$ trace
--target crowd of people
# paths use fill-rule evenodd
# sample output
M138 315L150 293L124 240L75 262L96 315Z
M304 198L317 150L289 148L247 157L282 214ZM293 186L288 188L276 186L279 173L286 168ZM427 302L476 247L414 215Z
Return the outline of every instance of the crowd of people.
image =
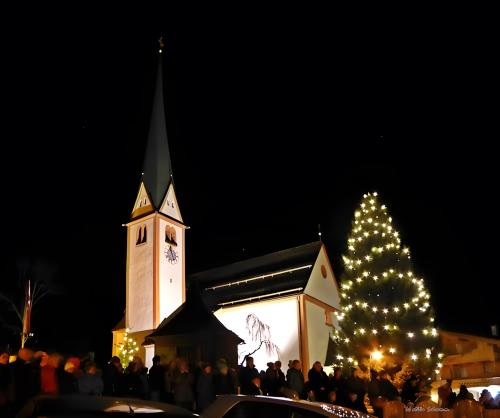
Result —
M287 372L283 372L281 361L269 362L266 370L257 370L252 357L246 357L246 365L231 369L224 359L218 360L215 365L203 362L192 368L185 359L179 358L163 365L159 356L154 356L152 367L148 370L139 356L135 356L124 369L119 357L114 357L100 370L92 360L73 357L64 358L56 353L35 352L24 347L19 352L15 361L9 363L9 353L0 352L0 416L13 416L29 398L39 394L55 395L76 394L95 396L101 395L139 398L171 403L193 411L201 412L215 400L216 395L233 394L280 396L334 404L365 412L369 403L375 416L382 417L384 402L398 400L409 406L430 403L430 396L424 388L425 380L413 375L408 378L399 392L386 372L370 370L370 378L366 379L359 369L351 369L348 376L344 376L341 369L337 368L328 377L319 361L315 362L305 378L300 360L289 361ZM457 396L451 389L451 380L439 388L440 407L451 408L457 400L473 398L464 385ZM494 397L487 391L482 392L480 402L485 408L499 407L499 399Z
M439 401L440 406L444 408L452 408L458 401L465 400L475 400L473 395L464 384L461 384L457 395L452 389L452 380L449 379L438 389ZM494 397L488 389L483 389L481 393L478 401L480 405L487 409L495 409L500 408L500 393Z

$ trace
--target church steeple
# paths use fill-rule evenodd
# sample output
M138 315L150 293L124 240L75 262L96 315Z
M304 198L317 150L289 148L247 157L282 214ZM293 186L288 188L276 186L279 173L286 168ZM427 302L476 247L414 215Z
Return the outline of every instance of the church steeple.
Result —
M171 182L172 172L172 168L168 143L164 99L162 64L163 41L160 38L160 47L158 57L158 66L153 104L149 128L143 171L143 180L145 187L151 198L153 206L156 210L160 209L168 187Z
M162 56L164 45L161 37L158 58L158 66L154 96L145 155L143 169L143 176L139 192L132 213L132 220L140 216L157 211L174 219L183 222L177 202L172 177L172 167L168 142L164 100Z

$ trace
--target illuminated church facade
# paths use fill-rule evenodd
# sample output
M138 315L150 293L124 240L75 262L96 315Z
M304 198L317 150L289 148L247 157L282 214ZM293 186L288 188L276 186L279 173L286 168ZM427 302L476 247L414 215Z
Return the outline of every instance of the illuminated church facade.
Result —
M304 370L308 370L314 361L329 362L329 348L332 342L330 337L338 325L335 314L339 309L339 290L325 247L320 241L201 272L186 277L185 238L186 225L183 220L178 203L172 175L172 167L168 143L163 90L162 66L160 61L158 71L144 163L143 175L127 227L126 282L126 305L124 318L113 330L113 355L117 355L126 332L142 347L139 352L148 367L154 354L162 355L164 363L178 356L190 357L193 352L183 347L188 339L181 336L183 325L175 322L196 322L196 315L209 316L205 332L213 329L221 343L226 340L237 345L237 355L231 360L241 363L245 356L251 353L258 368L265 369L266 362L280 359L285 364L292 359L300 359ZM213 357L223 352L216 348L209 351ZM195 304L202 305L208 313L196 309ZM187 291L188 287L196 290L196 297ZM187 297L193 298L190 305Z

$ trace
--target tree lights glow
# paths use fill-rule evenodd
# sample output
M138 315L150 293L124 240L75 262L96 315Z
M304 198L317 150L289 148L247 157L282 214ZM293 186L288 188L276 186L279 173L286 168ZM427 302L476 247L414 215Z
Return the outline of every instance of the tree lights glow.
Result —
M345 271L341 278L341 307L342 315L341 332L337 334L337 354L353 362L339 362L344 365L357 361L361 363L368 359L377 360L377 364L382 368L386 364L410 364L414 367L431 374L441 367L437 366L439 356L436 347L438 343L438 331L433 326L434 319L430 302L430 295L423 280L414 273L409 247L401 245L401 238L393 223L385 205L381 205L377 193L366 193L363 198L359 207L354 214L352 231L347 241L347 252L343 256Z
M129 362L133 360L133 356L138 354L139 348L137 345L137 342L130 337L128 335L129 330L127 329L123 337L123 342L118 345L119 357L123 367L127 366Z

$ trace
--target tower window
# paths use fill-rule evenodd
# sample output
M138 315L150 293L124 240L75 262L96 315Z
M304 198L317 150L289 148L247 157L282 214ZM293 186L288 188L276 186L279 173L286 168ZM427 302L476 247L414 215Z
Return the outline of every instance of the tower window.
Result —
M175 229L173 226L167 225L165 227L165 242L166 242L172 245L177 246L176 233Z
M147 241L147 230L146 225L142 225L137 229L136 244L136 245L140 245L146 243Z

